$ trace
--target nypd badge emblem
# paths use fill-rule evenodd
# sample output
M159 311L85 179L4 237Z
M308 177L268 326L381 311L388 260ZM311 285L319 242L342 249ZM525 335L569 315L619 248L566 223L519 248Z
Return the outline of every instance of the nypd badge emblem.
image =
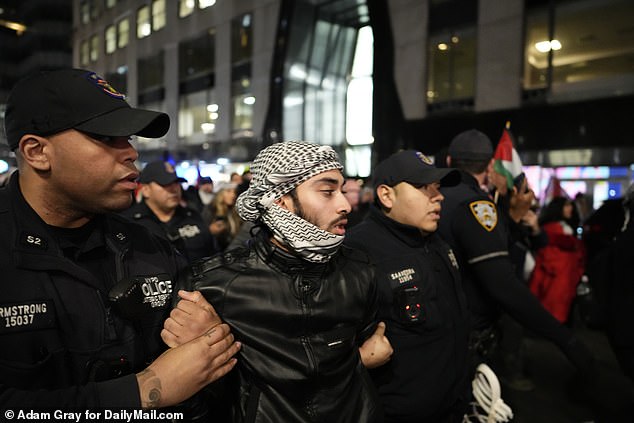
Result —
M480 200L469 203L470 208L473 214L480 225L489 232L493 230L497 224L498 219L496 210L495 206L492 202L484 200Z

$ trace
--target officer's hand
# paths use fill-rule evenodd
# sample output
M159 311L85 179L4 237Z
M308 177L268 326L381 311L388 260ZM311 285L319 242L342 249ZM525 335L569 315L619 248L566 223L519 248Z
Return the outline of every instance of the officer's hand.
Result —
M379 322L375 331L362 345L359 349L361 360L365 367L370 369L378 367L388 362L393 352L391 345L388 339L385 335L385 330L386 326L384 322Z
M227 324L220 324L201 336L180 346L166 351L144 370L136 375L140 394L142 408L151 408L164 407L177 404L187 399L207 385L228 373L236 365L236 359L232 358L240 348L242 344L235 342Z
M208 303L202 294L198 291L192 292L181 290L177 293L181 299L175 308L171 311L170 316L164 323L164 327L161 333L161 337L166 344L171 347L176 347L202 335L222 322L212 305Z

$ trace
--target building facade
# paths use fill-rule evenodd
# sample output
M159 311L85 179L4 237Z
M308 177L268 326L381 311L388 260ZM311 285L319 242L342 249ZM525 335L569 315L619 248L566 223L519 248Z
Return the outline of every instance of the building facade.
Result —
M631 165L634 161L634 137L628 127L634 104L634 3L625 0L130 0L72 0L72 65L94 69L127 95L130 104L166 111L172 118L172 126L164 139L136 141L143 159L162 154L178 160L249 161L264 144L300 138L334 146L345 159L349 175L368 177L373 164L400 148L415 148L439 158L455 133L475 126L497 141L507 120L525 164L550 167L571 166L625 166L624 183L631 180Z

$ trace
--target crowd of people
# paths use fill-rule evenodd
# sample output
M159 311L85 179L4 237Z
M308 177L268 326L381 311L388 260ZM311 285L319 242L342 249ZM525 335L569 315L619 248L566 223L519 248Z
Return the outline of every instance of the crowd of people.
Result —
M161 137L171 124L167 114L129 107L122 95L93 72L74 68L41 73L17 83L9 98L5 117L7 138L19 165L0 195L1 296L0 409L153 409L181 413L185 421L282 422L462 422L472 395L470 382L480 362L494 365L496 355L519 359L525 330L551 342L568 358L586 384L596 381L596 358L566 325L587 258L582 241L576 237L575 204L568 198L555 198L540 212L535 210L536 198L525 179L516 186L495 174L492 141L475 128L455 135L448 148L445 163L436 163L418 150L400 150L375 166L371 181L348 178L333 148L305 141L286 141L267 146L255 157L248 172L221 183L201 176L196 187L185 190L173 167L165 161L150 162L140 171L134 166L139 157L129 141L129 136ZM629 293L633 291L623 264L632 249L614 247L609 256L611 285ZM633 337L622 336L633 326L607 331L623 367L632 378ZM632 306L632 297L611 295L606 320L621 325L630 320L620 311ZM627 224L614 245L626 245L632 225Z

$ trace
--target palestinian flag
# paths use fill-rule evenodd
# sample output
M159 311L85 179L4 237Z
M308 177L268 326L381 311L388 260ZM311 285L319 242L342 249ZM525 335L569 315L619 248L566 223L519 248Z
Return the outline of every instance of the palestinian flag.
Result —
M569 199L571 199L567 192L562 187L559 179L553 174L550 178L546 188L545 188L543 201L540 203L544 206L550 203L554 198L559 197L563 197Z
M506 177L508 189L512 190L515 179L523 173L521 160L514 146L508 123L504 129L494 154L494 168L496 172Z

